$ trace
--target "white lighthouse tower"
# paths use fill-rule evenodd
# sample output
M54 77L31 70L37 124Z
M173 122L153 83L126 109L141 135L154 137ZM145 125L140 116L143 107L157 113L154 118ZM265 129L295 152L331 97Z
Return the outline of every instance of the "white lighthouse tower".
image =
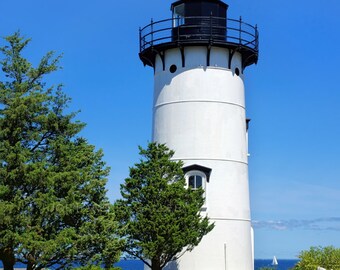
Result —
M192 252L187 252L173 265L168 266L168 269L188 270L253 270L253 237L251 225L248 180L248 151L247 134L248 124L245 107L244 70L248 66L258 62L258 29L240 20L227 19L228 5L219 0L181 0L171 4L172 18L153 22L140 30L140 58L144 64L154 68L153 140L165 144L171 149L175 150L174 158L184 161L185 165L184 169L189 186L193 188L202 187L205 191L205 204L201 211L203 215L209 216L210 220L215 223L215 227Z

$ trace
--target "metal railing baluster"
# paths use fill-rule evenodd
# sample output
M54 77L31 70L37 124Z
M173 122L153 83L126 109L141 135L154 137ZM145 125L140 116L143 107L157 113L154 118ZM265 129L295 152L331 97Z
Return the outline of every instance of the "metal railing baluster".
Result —
M153 34L154 36L153 26L154 22L153 24L153 20L151 17L151 25L150 23L151 27L151 46L153 46L153 40L154 42Z
M240 15L239 26L239 43L241 46L242 42L242 38L241 40L242 36L241 32L242 30L242 18Z
M142 44L141 31L141 27L139 27L139 48L141 52L142 50Z

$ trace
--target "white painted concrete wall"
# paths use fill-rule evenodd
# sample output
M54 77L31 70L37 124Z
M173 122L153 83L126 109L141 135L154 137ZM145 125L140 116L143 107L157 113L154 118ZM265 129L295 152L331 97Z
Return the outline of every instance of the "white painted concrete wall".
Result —
M185 68L182 67L181 56L179 49L173 49L166 52L165 57L165 71L163 71L161 60L157 57L154 80L153 140L162 143L166 143L169 148L175 150L174 158L183 160L186 165L198 164L212 169L210 180L206 189L206 206L205 212L215 224L214 230L203 238L202 242L191 252L185 254L178 262L177 266L167 269L192 270L253 270L253 264L248 181L247 144L245 106L243 74L235 75L235 67L241 71L241 55L237 53L232 60L231 69L228 69L228 50L220 48L211 48L210 66L206 66L207 49L203 47L185 47ZM177 70L174 74L169 71L170 65L177 65Z

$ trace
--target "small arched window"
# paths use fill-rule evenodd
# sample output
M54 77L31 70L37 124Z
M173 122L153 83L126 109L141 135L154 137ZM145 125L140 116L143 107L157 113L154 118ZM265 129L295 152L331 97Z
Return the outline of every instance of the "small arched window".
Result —
M197 190L201 188L203 191L203 195L202 195L205 200L204 199L204 203L201 209L201 211L205 211L207 208L207 177L205 173L201 171L195 170L191 170L186 173L185 176L187 183L187 187L192 190Z
M187 186L194 190L201 188L205 191L210 177L211 169L200 165L195 164L193 165L187 166L183 168L184 174L185 172L185 177L187 181Z
M205 181L206 183L206 178L204 174L202 172L198 171L191 171L187 173L187 183L188 187L194 190L201 188L205 190L205 185L206 187Z

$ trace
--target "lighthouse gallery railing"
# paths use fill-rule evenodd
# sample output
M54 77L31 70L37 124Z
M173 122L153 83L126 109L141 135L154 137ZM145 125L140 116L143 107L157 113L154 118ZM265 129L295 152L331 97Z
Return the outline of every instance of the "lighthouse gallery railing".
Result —
M139 33L140 37L140 52L141 52L155 46L170 43L191 43L202 44L211 43L229 45L233 47L241 47L249 49L258 54L258 32L257 27L244 22L241 18L239 20L208 16L194 17L187 17L167 19L154 22L151 19L151 23L140 29Z

